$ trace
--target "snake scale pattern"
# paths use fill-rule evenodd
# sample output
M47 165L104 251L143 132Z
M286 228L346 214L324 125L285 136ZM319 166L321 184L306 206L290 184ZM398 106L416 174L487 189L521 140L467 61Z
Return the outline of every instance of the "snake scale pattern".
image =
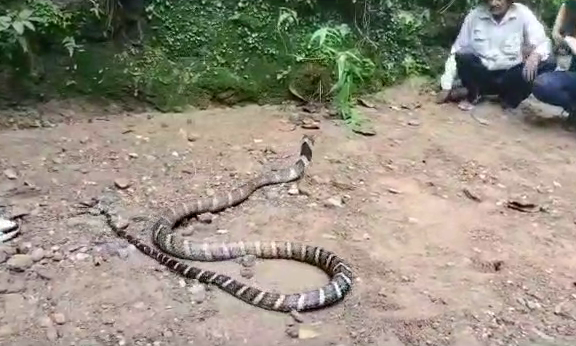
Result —
M198 243L192 242L174 233L173 229L179 221L190 216L210 212L214 213L238 204L245 200L255 191L263 186L294 181L302 177L312 158L312 148L314 141L312 137L305 135L302 139L299 159L291 166L281 170L260 175L232 190L208 198L198 199L175 208L171 208L160 214L147 229L152 235L153 242L162 252L147 245L116 226L109 212L101 210L102 214L106 216L107 223L115 233L124 238L145 254L155 259L163 265L187 278L195 279L202 283L214 285L247 303L264 309L281 312L314 310L326 307L342 300L352 287L353 272L343 259L326 249L294 242L274 241L243 241L231 243ZM327 285L314 290L291 294L272 293L245 284L225 275L185 264L165 254L166 253L181 259L200 261L222 261L250 255L266 259L290 259L310 264L320 268L331 277Z

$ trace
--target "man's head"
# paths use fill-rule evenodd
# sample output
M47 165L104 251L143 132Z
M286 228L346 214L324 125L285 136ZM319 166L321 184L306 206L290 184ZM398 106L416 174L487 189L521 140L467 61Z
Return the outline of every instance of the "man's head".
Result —
M499 18L503 17L506 13L514 1L515 0L485 0L485 2L488 7L490 12L494 17Z

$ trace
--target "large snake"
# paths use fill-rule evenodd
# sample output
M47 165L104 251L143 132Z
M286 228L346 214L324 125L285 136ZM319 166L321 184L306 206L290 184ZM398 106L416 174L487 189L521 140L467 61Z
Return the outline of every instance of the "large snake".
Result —
M351 290L353 275L351 268L337 255L320 247L291 242L270 241L266 242L259 241L227 243L194 243L174 233L173 229L179 221L187 217L208 212L217 212L240 203L246 199L255 191L263 186L294 181L301 178L312 158L312 148L314 141L312 137L304 135L301 144L300 157L293 165L281 170L260 175L232 190L208 198L200 199L166 210L147 229L152 235L152 240L161 250L178 258L200 261L221 261L251 255L261 258L289 259L307 263L318 267L331 276L329 283L317 289L301 293L283 294L268 292L245 284L225 275L185 264L145 244L115 225L109 212L104 209L99 210L106 218L108 226L145 254L155 259L160 263L185 277L195 279L202 283L214 285L234 296L252 305L269 310L284 312L313 310L329 306L341 300Z

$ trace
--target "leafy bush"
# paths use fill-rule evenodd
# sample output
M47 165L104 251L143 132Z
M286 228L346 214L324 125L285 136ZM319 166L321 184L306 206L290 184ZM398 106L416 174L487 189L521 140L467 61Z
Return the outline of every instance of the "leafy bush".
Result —
M122 97L129 95L149 102L162 110L177 110L189 104L205 106L210 102L230 104L241 102L275 102L297 94L304 99L332 102L346 123L358 127L363 121L353 110L354 100L358 95L399 81L407 76L423 74L434 75L442 69L445 50L456 36L464 15L476 1L428 0L217 0L179 1L149 0L144 14L148 23L142 48L124 47L109 42L117 17L112 10L115 0L93 0L80 2L73 7L59 8L51 0L5 0L0 6L0 64L7 66L21 80L40 75L42 70L51 70L44 79L34 78L27 84L39 93L47 93L54 96L76 93ZM550 26L553 21L560 1L531 0L530 4Z

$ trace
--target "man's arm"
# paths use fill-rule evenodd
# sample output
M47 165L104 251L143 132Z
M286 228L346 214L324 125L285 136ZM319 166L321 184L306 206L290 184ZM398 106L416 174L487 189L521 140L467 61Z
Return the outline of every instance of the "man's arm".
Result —
M468 50L470 45L470 36L472 24L472 20L473 16L475 10L471 10L466 16L461 27L458 35L456 39L451 48L451 54L455 54L464 50Z
M532 54L539 54L539 60L542 61L546 60L550 57L551 53L551 41L547 36L543 25L534 14L530 9L526 8L522 10L522 15L525 20L524 24L524 28L526 36L526 41L527 45L534 47Z

